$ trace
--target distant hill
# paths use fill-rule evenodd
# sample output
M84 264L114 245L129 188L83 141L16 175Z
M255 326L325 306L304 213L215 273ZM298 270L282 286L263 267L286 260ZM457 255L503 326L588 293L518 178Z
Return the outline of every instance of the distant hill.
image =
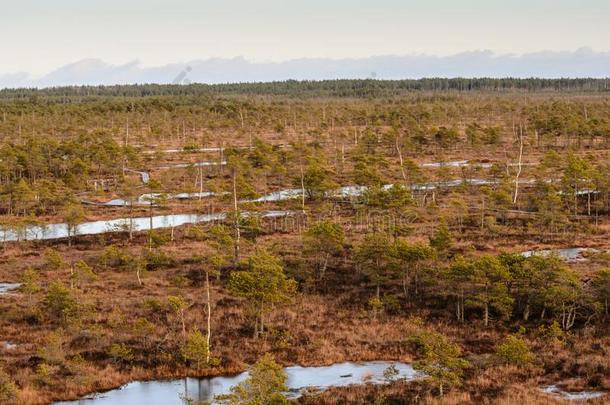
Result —
M98 59L88 59L64 66L39 78L26 73L0 74L0 88L69 86L74 85L108 85L146 83L164 84L262 82L293 80L372 79L394 80L403 79L418 79L428 77L464 77L468 78L481 77L501 78L505 77L526 78L530 77L551 78L569 78L584 77L601 78L610 77L610 52L596 52L588 47L569 52L542 52L519 55L507 54L496 54L490 51L465 52L449 56L439 56L415 54L402 56L391 55L352 59L305 58L281 62L252 62L242 58L197 60L155 67L146 67L136 61L121 65L112 65Z

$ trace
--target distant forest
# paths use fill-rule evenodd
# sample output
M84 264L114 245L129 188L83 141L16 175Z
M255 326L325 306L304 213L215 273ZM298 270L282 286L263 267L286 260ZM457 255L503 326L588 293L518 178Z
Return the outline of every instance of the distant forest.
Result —
M468 78L428 78L415 80L372 80L283 81L258 83L166 85L150 84L106 86L75 86L40 89L8 89L0 90L0 100L25 100L31 102L38 99L63 103L77 102L85 98L168 96L258 95L266 95L296 97L353 97L360 98L386 96L396 96L415 91L487 91L508 92L512 91L551 92L606 92L610 90L610 78L600 79L587 78L567 79Z

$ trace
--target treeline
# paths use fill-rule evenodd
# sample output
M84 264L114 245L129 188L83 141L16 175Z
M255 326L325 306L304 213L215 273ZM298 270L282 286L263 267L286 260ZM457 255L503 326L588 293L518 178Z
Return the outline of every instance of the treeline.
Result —
M421 79L397 80L376 80L372 79L308 81L299 81L293 80L272 82L174 85L146 84L106 86L74 86L39 89L30 88L0 90L0 100L17 100L42 98L62 102L73 102L92 97L121 97L184 96L241 95L307 96L358 97L371 97L399 95L412 91L562 91L597 92L610 90L610 79L581 78L573 79L566 78L552 79L531 78L527 79L511 78L425 78Z

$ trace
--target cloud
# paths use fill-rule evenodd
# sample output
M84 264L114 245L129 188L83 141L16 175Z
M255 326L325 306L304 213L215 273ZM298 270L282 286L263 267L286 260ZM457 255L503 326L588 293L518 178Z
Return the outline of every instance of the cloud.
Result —
M116 84L198 82L203 83L252 82L284 80L360 79L364 78L393 79L415 79L425 77L536 77L549 78L572 77L610 77L610 52L596 52L590 48L581 48L574 51L557 52L545 51L520 55L508 54L496 54L490 51L471 51L448 56L438 56L421 54L374 56L366 58L344 59L304 58L281 62L251 62L242 57L199 60L147 68L137 61L121 65L112 65L98 59L87 59L61 67L41 77L35 78L25 73L0 75L0 87L42 87L72 85L109 85Z

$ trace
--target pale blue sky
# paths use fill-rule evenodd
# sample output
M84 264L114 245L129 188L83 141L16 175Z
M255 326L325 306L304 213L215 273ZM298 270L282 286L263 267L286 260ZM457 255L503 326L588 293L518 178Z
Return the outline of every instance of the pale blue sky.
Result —
M373 1L351 0L103 0L0 0L0 73L23 71L40 74L65 64L86 58L99 58L114 65L137 60L148 66L216 57L243 56L252 61L281 61L303 57L323 57L338 58L419 53L445 55L466 51L488 49L498 53L525 53L546 50L573 50L587 45L597 51L610 51L610 0L379 0Z

